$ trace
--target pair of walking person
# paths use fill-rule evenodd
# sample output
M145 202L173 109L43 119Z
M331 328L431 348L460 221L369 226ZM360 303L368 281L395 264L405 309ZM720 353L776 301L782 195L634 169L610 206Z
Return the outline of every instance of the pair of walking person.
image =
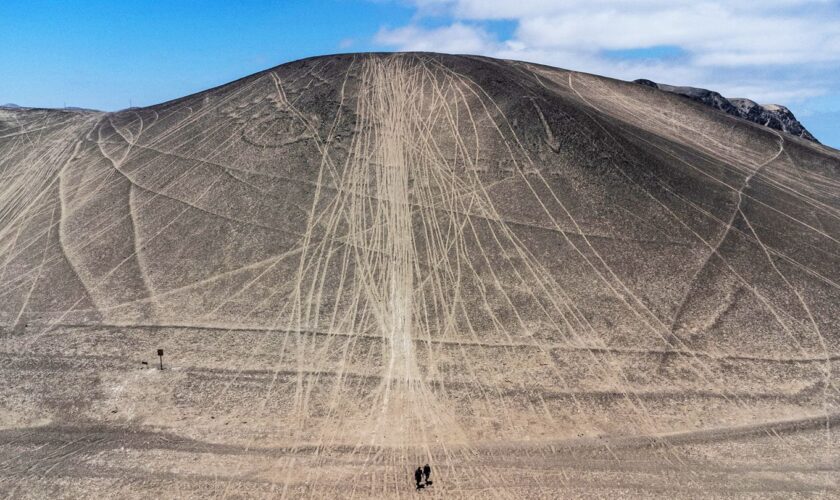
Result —
M414 473L416 485L416 489L418 490L422 489L426 486L432 485L433 483L430 479L431 470L430 466L427 464L422 467L418 467Z

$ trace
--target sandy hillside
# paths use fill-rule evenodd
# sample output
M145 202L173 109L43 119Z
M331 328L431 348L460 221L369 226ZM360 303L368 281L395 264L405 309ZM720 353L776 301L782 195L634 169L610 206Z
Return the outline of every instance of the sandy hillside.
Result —
M420 54L356 54L296 61L211 90L155 106L111 113L28 109L0 109L0 492L10 498L113 497L456 498L833 497L840 490L840 222L840 152L742 120L655 88L549 67L475 57ZM431 463L434 485L416 493L412 471ZM158 349L164 349L165 371L156 370Z

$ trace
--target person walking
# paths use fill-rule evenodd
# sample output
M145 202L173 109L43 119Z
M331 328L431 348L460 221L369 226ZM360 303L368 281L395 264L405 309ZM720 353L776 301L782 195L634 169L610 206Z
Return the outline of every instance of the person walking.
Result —
M429 485L433 484L430 478L431 469L428 463L423 466L423 473L425 480L425 484Z
M425 487L422 483L423 479L423 471L419 466L415 471L414 475L416 483L416 489L419 490Z

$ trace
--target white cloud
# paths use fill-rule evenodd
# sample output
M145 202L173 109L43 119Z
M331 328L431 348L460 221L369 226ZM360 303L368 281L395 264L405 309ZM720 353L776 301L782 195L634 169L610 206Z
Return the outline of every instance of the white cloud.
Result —
M643 77L668 83L710 86L727 95L792 102L831 91L840 90L840 37L840 0L634 0L413 0L418 12L414 23L400 28L380 30L375 42L399 50L424 50L455 53L472 53L537 62L626 79ZM660 46L680 47L682 56L668 59L607 57L605 51L645 49ZM508 38L497 38L487 21L508 19L516 26ZM428 16L450 20L448 25L429 29L422 26ZM814 75L828 76L815 81Z
M375 42L385 45L398 47L402 50L409 51L427 51L453 53L485 53L492 51L493 43L492 38L484 29L456 22L451 25L435 29L425 29L410 25L396 29L381 28L374 38Z
M598 11L611 10L627 12L653 12L670 9L725 6L727 10L744 15L752 15L770 12L785 13L807 9L836 8L837 4L836 0L732 0L728 1L714 0L697 1L683 0L497 0L415 0L411 2L422 12L447 12L458 18L469 19L514 19L579 12L586 10Z

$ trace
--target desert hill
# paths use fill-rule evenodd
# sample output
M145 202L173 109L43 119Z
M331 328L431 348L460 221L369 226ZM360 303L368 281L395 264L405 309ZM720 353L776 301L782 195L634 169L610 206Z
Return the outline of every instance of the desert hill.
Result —
M733 116L655 88L557 68L479 57L412 53L339 55L296 61L175 101L113 113L0 108L0 325L0 469L0 489L12 496L128 496L165 490L179 496L402 497L414 494L413 469L430 462L436 484L421 493L446 497L579 497L807 494L837 492L840 325L840 151ZM165 371L156 370L156 349L164 349Z

